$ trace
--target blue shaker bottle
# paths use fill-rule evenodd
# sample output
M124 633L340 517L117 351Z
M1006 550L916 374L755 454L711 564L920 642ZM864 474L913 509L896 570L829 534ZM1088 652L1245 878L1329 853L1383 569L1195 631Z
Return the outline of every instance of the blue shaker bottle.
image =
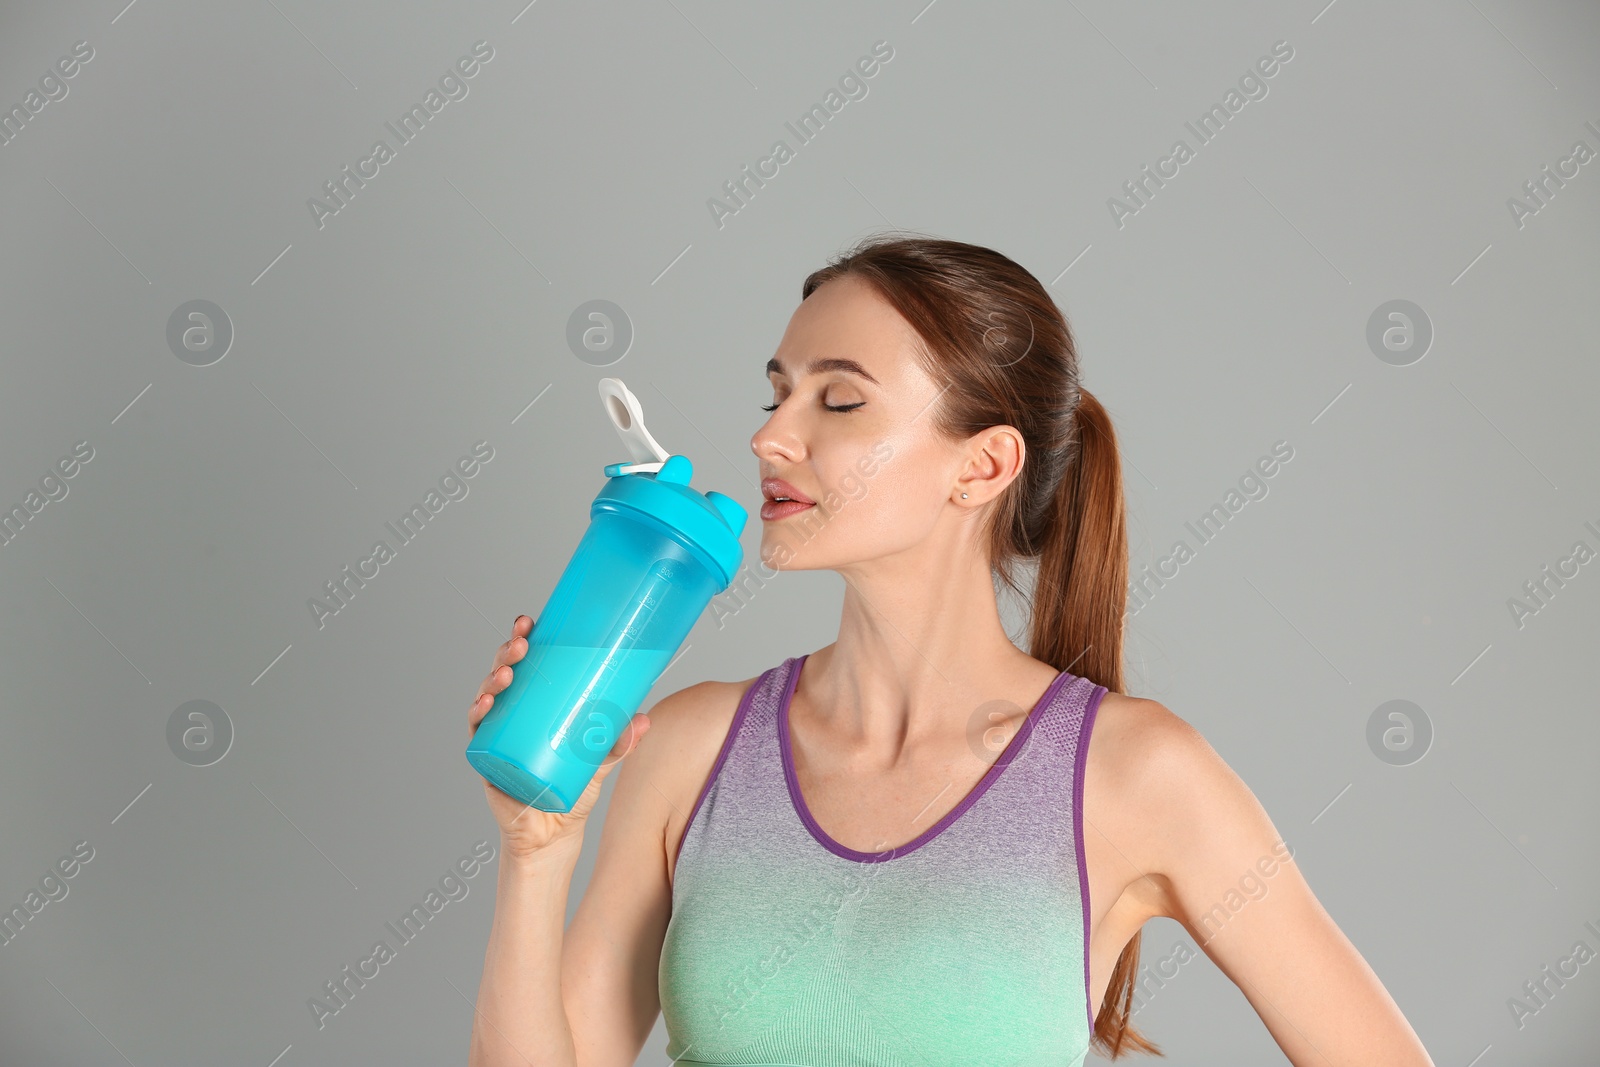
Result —
M726 589L744 559L739 538L748 517L744 508L726 495L690 488L693 469L688 457L666 453L646 430L638 401L620 379L606 378L599 382L600 399L634 462L606 465L607 480L591 504L591 522L539 615L524 660L512 665L513 681L497 697L466 748L467 761L496 788L540 811L569 812L713 596Z

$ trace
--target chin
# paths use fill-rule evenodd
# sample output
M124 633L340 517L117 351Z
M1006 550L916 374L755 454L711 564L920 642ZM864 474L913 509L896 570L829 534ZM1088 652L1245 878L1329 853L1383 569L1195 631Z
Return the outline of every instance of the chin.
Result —
M769 530L760 547L760 557L762 565L772 571L790 571L813 569L814 565L804 561L808 551L804 545L797 549L792 540L774 531Z

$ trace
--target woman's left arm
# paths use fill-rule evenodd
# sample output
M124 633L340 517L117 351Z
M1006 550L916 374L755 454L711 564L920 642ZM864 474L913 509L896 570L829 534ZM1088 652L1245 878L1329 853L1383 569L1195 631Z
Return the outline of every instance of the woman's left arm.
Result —
M1132 804L1145 826L1136 858L1160 888L1166 914L1181 923L1207 955L1243 992L1294 1067L1434 1067L1425 1048L1372 969L1319 903L1265 810L1249 788L1193 727L1154 701L1142 701L1138 769L1127 777Z

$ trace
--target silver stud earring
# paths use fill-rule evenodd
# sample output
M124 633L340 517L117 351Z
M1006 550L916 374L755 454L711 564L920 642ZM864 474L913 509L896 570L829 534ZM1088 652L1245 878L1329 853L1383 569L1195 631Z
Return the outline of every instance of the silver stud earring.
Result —
M968 494L964 492L960 494L962 499L966 499L968 496Z

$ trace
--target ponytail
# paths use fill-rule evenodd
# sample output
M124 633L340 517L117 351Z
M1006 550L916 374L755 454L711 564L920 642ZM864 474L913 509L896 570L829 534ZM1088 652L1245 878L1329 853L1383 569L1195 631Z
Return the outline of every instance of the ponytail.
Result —
M1031 618L1031 656L1116 692L1123 691L1123 630L1127 598L1128 553L1121 469L1115 434L1108 412L1087 390L1082 388L1076 414L1075 455L1059 481L1037 566ZM1160 1049L1131 1026L1132 1001L1137 982L1142 934L1137 931L1117 958L1093 1029L1092 1041L1103 1054L1115 1059L1126 1050L1160 1054Z
M1031 656L1119 693L1123 687L1122 641L1127 599L1128 553L1120 465L1114 429L1103 406L1085 389L1080 389L1073 458L1065 469L1053 496L1053 509L1039 553L1031 619Z

